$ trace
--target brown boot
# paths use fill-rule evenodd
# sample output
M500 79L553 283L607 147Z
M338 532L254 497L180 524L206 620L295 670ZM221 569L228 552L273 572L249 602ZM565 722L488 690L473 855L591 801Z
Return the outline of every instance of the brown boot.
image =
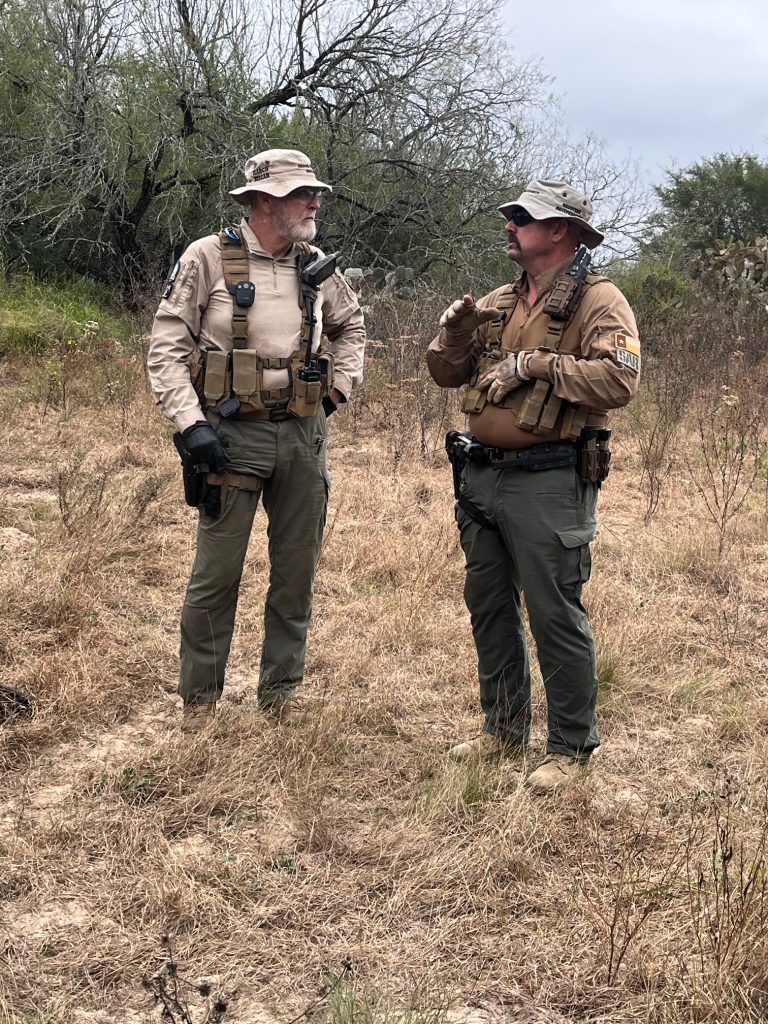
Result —
M210 703L206 704L186 704L183 709L181 725L182 731L190 733L203 731L213 725L216 707L215 703Z
M515 753L522 754L526 747L522 744L512 744L495 735L486 732L482 732L471 740L460 743L452 747L448 752L448 758L455 761L482 760L488 760Z
M536 794L548 794L564 785L574 781L583 775L586 769L586 763L575 757L559 753L548 753L543 761L527 779L525 784Z
M267 699L259 700L259 709L276 724L282 724L302 710L301 703L295 695L290 693L276 694Z

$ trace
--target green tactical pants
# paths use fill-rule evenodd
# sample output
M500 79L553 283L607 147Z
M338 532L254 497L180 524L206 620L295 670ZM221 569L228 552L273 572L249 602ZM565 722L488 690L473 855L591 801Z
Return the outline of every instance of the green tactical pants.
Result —
M314 578L325 523L330 480L326 466L326 416L321 408L315 417L274 422L221 421L217 429L228 454L227 473L260 477L260 486L255 492L231 487L223 488L221 515L215 519L200 511L196 555L181 618L180 679L178 691L185 703L215 703L221 696L234 625L241 575L258 501L261 496L268 518L270 578L266 601L258 689L259 703L268 704L275 696L291 693L303 678L307 635L311 614Z
M591 565L589 543L594 538L597 486L583 482L572 466L535 472L466 465L461 475L461 491L497 529L480 525L457 505L457 519L466 560L465 600L470 613L478 660L481 707L485 715L484 730L514 743L527 743L531 718L531 685L529 660L521 614L521 593L524 599L547 697L548 725L547 752L563 753L587 760L599 741L595 713L597 686L593 637L581 599L582 587L589 577Z

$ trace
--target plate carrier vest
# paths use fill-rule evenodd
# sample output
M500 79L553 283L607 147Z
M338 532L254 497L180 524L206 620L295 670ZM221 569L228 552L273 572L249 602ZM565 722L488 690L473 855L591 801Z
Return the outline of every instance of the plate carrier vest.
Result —
M536 434L550 434L559 425L561 439L578 441L585 426L603 428L607 422L607 415L564 400L554 394L552 384L543 380L530 380L513 391L497 405L510 411L518 428ZM590 258L586 247L581 246L570 265L556 280L544 305L549 321L544 341L539 350L558 352L564 333L578 309L586 288L607 279L599 275L586 274ZM486 344L479 356L478 362L464 395L461 408L467 414L480 413L488 402L486 389L481 391L476 385L505 355L502 346L504 328L510 323L520 297L510 285L498 298L496 305L503 315L489 326Z
M253 287L249 280L249 253L240 233L232 227L219 232L224 279L232 298L232 352L209 351L203 355L198 380L194 382L203 409L225 417L235 415L256 419L270 419L270 413L284 411L297 417L310 417L316 414L322 399L331 390L333 382L333 361L331 355L319 349L312 354L312 340L316 322L313 312L318 293L302 281L302 269L312 250L306 243L299 243L301 251L296 261L299 286L299 306L302 312L302 330L299 348L286 357L260 357L256 351L247 348L248 334L248 310L254 301ZM265 389L263 379L264 370L288 370L289 382L285 387ZM311 367L310 379L302 379L302 371Z

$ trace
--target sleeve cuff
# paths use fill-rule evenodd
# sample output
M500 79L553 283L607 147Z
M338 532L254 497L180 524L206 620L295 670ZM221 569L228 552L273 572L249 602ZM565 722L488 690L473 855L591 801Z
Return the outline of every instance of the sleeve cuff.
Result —
M207 422L206 418L200 407L196 409L192 409L184 412L175 417L173 422L177 430L182 433L189 427L200 422Z
M332 388L338 390L342 395L345 402L348 401L353 388L351 380L344 373L335 373L333 381Z
M527 367L527 372L530 377L547 381L552 382L550 369L556 354L548 350L536 349L533 353Z

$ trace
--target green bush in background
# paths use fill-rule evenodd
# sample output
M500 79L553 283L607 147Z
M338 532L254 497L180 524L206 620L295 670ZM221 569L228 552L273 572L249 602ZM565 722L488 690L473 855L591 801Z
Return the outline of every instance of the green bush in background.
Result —
M0 352L7 354L37 354L69 344L79 344L86 337L92 345L108 337L123 343L137 332L136 320L114 308L114 301L106 288L88 278L70 278L42 282L29 275L22 275L7 280L0 277Z

